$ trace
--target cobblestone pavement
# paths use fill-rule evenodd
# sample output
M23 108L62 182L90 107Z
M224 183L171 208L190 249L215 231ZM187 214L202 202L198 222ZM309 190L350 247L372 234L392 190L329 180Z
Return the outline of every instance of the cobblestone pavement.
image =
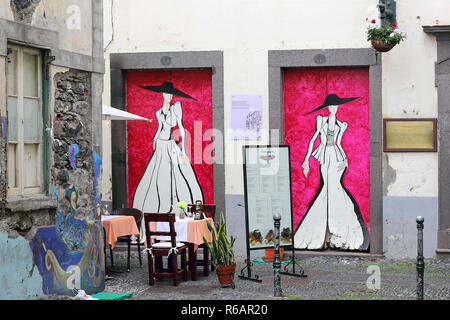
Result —
M143 267L139 266L137 252L132 252L131 261L131 271L122 273L109 273L113 278L105 282L105 292L132 292L132 300L228 300L265 300L269 299L294 300L416 300L416 260L392 260L385 258L302 255L298 260L299 265L303 268L307 277L303 278L285 275L281 275L281 282L283 297L274 297L273 265L266 263L253 263L252 275L258 275L261 283L240 279L238 276L245 264L245 257L237 257L237 267L235 277L235 289L221 286L214 271L207 277L202 276L203 267L199 267L196 281L181 282L177 288L172 285L172 279L157 279L154 286L148 285L147 258L143 258ZM424 299L437 300L450 300L450 259L434 260L425 260L424 289ZM369 266L378 266L380 273L380 289L369 289L366 283L368 279L373 273ZM126 251L119 251L114 253L114 265L117 269L125 271L126 265ZM110 261L107 254L107 266Z

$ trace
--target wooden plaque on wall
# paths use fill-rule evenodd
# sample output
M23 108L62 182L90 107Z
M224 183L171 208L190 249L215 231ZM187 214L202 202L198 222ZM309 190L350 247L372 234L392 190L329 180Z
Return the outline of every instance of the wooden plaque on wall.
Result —
M383 119L383 152L437 152L437 119L435 118L412 119L402 118L390 118L386 119Z

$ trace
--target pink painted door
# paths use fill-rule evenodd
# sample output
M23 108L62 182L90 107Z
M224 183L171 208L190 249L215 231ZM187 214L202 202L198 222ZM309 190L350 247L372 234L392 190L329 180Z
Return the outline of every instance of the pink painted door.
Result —
M294 246L299 249L324 249L329 248L353 250L367 250L370 243L370 170L369 85L369 70L365 67L353 67L351 68L290 68L284 70L284 130L285 144L291 145L291 157L294 239ZM340 106L334 110L330 109L326 101ZM330 94L334 94L340 99L333 102ZM353 100L346 98L358 98Z
M171 210L170 206L181 201L192 204L196 200L201 200L205 203L214 203L213 165L208 159L212 144L210 132L212 128L212 74L210 69L198 69L194 70L145 70L127 71L126 77L127 99L127 111L153 120L151 123L144 121L127 121L128 175L128 186L129 206L138 208L146 212L167 212ZM163 92L141 88L141 86L160 86L165 82L171 82L174 89L170 103L170 108L163 110L164 97ZM181 95L186 94L194 99Z

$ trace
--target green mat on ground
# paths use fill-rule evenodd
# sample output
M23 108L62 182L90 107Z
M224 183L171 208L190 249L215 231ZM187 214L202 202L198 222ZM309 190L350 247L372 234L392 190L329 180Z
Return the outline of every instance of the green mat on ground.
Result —
M254 260L251 262L256 263L267 263L271 264L274 262L272 261L265 261L261 259L259 260ZM286 264L292 261L290 260L283 260L285 261L281 261L281 263L285 263Z
M94 298L96 298L100 300L121 300L132 297L132 293L119 293L105 292L101 292L96 294L90 295Z

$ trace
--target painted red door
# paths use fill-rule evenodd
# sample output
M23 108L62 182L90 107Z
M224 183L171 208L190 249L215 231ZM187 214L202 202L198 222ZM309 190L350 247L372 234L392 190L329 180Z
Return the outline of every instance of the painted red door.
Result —
M336 94L340 97L361 97L349 103L341 104L336 115L337 120L349 124L341 141L342 147L345 151L348 161L348 166L343 177L343 185L352 195L357 204L369 232L370 232L370 139L369 116L369 70L365 67L354 67L350 68L289 68L284 71L284 143L291 146L292 197L293 201L293 218L294 230L296 230L314 199L321 183L320 163L312 157L309 161L309 171L306 178L302 166L308 151L309 143L316 130L317 124L317 116L329 117L330 113L328 107L308 114L313 109L323 104L326 96L332 93ZM321 140L319 136L315 141L313 151L317 148Z
M214 203L213 164L205 160L204 156L211 147L207 148L212 142L208 133L212 128L212 74L210 69L197 69L193 70L140 70L126 71L126 85L127 111L154 120L150 123L145 121L127 121L128 183L128 193L129 207L133 206L133 196L154 152L153 139L160 123L155 113L163 106L163 94L141 88L141 86L158 86L167 81L171 81L174 87L196 99L196 100L185 98L174 94L171 103L181 102L182 118L182 124L186 132L185 139L185 146L186 152L204 197L204 203ZM174 140L181 144L179 126L177 123L172 129ZM182 172L179 179L185 179ZM161 183L171 184L169 180ZM159 184L159 192L163 192Z

